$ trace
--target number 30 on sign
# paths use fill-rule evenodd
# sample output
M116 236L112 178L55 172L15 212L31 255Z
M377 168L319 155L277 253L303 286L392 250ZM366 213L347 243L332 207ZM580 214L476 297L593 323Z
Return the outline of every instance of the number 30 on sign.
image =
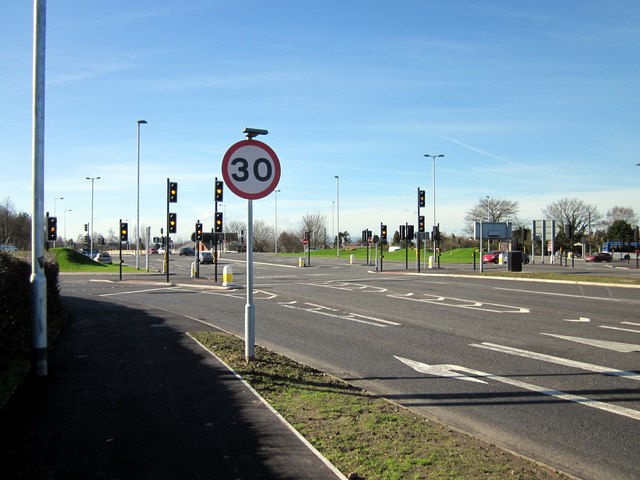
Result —
M275 189L279 181L281 172L279 159L273 150L265 143L251 139L240 141L229 148L224 156L222 163L222 174L226 184L230 190L240 197L251 200L263 198Z

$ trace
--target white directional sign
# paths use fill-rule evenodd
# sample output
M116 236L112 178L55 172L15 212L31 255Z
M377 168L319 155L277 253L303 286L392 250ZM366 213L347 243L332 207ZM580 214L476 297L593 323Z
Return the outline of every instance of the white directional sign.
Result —
M281 172L279 159L273 150L263 142L250 139L237 142L227 150L222 162L222 173L225 183L232 192L242 198L253 200L265 197L275 189L279 181Z

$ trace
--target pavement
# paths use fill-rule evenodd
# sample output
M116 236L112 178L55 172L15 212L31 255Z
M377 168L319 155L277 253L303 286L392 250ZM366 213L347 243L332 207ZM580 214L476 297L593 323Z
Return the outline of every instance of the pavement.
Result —
M193 325L180 316L155 309L135 308L110 301L78 296L62 296L71 319L49 351L49 375L43 379L30 379L0 412L0 470L4 479L311 479L318 480L344 478L330 463L316 452L232 372L185 334Z

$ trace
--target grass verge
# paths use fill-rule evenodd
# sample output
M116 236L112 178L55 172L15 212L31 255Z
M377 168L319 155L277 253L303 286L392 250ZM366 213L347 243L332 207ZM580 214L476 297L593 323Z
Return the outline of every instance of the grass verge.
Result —
M547 467L543 467L456 431L317 371L260 347L256 347L256 361L249 363L244 362L244 341L231 335L222 333L191 333L194 337L234 369L310 442L345 475L355 473L354 478L390 480L409 479L558 479L567 477Z
M92 272L119 273L118 259L114 257L112 266L99 263L84 255L70 248L57 248L49 251L54 257L59 266L60 272ZM140 273L134 267L123 265L123 272L133 272Z

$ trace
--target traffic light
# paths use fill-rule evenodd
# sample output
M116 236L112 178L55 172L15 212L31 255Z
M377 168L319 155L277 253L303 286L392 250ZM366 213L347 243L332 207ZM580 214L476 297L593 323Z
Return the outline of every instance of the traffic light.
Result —
M84 238L84 243L89 245L90 241L89 235L85 235Z
M87 223L85 224L84 225L84 231L87 232L88 232L88 230L89 224Z
M433 226L432 237L433 241L439 242L440 240L440 236L439 227L437 226Z
M387 241L387 225L381 225L381 241L383 241L383 242Z
M414 237L414 225L408 225L407 228L406 236L406 240L407 240L411 241Z
M176 203L177 201L178 190L178 186L177 182L169 182L169 202L172 203Z
M223 181L216 180L215 183L215 201L218 202L222 202L223 200Z
M177 233L177 214L175 213L169 213L168 232L169 234L173 233Z
M215 214L215 233L219 233L223 232L223 215L220 211Z
M422 215L418 217L418 231L421 233L425 232L425 216L422 216Z
M128 240L128 223L126 222L121 222L120 225L120 241L123 242L127 242Z
M201 241L203 237L203 227L202 223L196 223L195 226L195 240L197 241Z
M57 218L55 217L47 217L47 237L49 241L56 241L57 237Z
M419 207L425 207L426 205L426 194L425 190L419 190L418 193L418 199Z

